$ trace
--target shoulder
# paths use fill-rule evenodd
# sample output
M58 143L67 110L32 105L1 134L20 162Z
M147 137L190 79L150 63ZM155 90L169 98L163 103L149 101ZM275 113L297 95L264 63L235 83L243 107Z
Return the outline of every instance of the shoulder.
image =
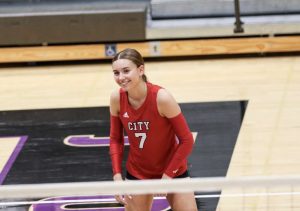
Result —
M175 99L169 91L163 88L162 88L158 90L157 97L157 105L159 113L164 117L171 118L178 115L181 111L181 110L178 104Z
M113 101L119 101L120 99L120 91L119 90L115 90L111 93L110 98L111 103Z
M111 93L110 98L110 110L111 114L117 116L119 112L120 108L120 94L119 90L115 90Z
M164 88L160 88L157 92L157 101L161 103L168 103L169 101L174 99L175 100L171 93L167 90Z

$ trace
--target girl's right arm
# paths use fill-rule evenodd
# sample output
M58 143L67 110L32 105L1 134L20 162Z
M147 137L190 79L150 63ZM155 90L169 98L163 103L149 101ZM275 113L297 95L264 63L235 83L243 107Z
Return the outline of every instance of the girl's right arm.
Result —
M123 127L121 121L118 116L120 108L120 98L119 93L120 92L116 91L111 94L110 101L110 155L111 159L114 178L114 180L119 180L117 179L122 178L121 173L122 171L121 166L122 168L122 163L124 147L124 142Z
M113 180L116 181L123 181L122 174L121 175L122 169L122 163L124 147L124 141L123 128L120 118L119 120L120 102L120 95L118 91L116 91L111 94L110 101L110 155L112 163L113 175ZM124 205L128 204L123 195L115 195L115 199L120 203Z

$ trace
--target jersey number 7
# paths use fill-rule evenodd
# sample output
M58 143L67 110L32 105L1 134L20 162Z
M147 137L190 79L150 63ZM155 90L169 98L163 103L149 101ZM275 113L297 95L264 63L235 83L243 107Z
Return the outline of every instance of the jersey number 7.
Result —
M143 149L145 141L146 141L147 135L146 133L135 133L135 137L139 138L138 137L140 138L140 142L139 147L141 149Z

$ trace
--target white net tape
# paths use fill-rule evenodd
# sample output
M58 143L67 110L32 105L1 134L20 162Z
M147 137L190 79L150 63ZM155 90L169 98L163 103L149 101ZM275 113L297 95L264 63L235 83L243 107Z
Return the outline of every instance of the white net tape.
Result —
M57 196L90 196L105 195L128 194L135 194L181 192L188 192L192 191L198 193L195 197L199 199L220 198L219 206L226 204L229 210L234 205L242 207L252 209L254 205L253 199L246 198L255 198L255 203L262 204L261 207L271 207L279 201L277 198L273 203L273 197L286 197L280 205L276 205L276 208L280 207L294 207L295 209L300 208L300 176L268 176L266 177L214 178L195 178L185 179L163 180L153 180L133 181L115 182L111 181L103 182L58 183L45 184L17 185L6 185L0 186L0 206L24 205L55 203L69 203L73 202L80 203L87 203L114 200L113 198L107 199L95 198L55 200L37 201L28 199L47 198ZM232 198L227 201L226 198ZM219 208L218 210L227 210Z
M0 198L24 198L46 197L59 194L59 195L80 194L84 193L86 195L109 194L140 194L170 192L208 191L220 191L224 189L240 188L267 187L273 188L283 186L287 187L296 186L300 186L300 176L268 176L266 177L251 177L229 178L218 177L206 178L172 179L174 180L150 180L132 181L134 180L119 182L108 181L100 182L88 182L66 183L33 184L19 185L6 185L0 186Z

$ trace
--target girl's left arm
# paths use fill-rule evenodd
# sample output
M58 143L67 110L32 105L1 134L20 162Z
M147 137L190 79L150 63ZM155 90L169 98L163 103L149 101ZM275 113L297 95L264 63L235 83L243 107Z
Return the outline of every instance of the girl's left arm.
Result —
M166 177L167 176L173 178L178 170L179 167L184 159L186 159L191 152L193 147L194 141L192 134L186 121L177 102L169 92L164 89L160 89L158 93L157 100L157 104L160 115L168 118L179 141L179 145L177 149L167 167L164 173Z

